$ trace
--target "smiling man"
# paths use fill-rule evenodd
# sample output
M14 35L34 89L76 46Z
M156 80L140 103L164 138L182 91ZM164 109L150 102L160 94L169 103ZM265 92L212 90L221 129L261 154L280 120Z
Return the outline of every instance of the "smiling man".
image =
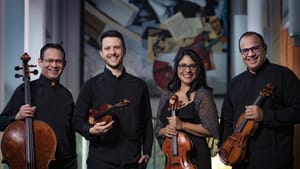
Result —
M152 114L148 89L145 82L138 78L126 72L125 68L123 64L123 59L126 53L125 43L122 34L114 30L110 30L103 33L100 38L99 53L100 57L105 61L105 68L103 72L85 82L76 101L73 123L74 129L90 141L89 150L89 155L87 161L87 169L145 169L150 158L151 154L153 141ZM122 109L116 109L108 114L112 116L112 121L98 121L93 125L89 125L87 117L91 108L97 110L107 104L115 104L124 99L129 100L129 106Z
M38 64L41 69L41 74L39 79L30 82L31 105L25 104L24 83L19 86L15 91L0 116L0 130L3 131L9 124L18 120L23 120L28 117L29 117L46 122L54 131L57 139L57 146L55 156L55 160L50 162L49 169L77 169L75 134L71 127L71 119L73 114L74 104L73 97L69 90L59 83L60 77L65 67L66 63L65 52L63 48L60 44L52 43L48 43L43 46L40 51L40 57L38 60Z
M249 139L247 143L245 159L241 162L233 165L233 169L293 169L293 136L294 124L300 123L300 84L299 80L293 72L287 68L282 66L270 63L266 56L267 52L267 47L262 36L255 32L245 32L240 38L239 43L239 47L242 59L247 68L247 70L233 78L229 84L224 100L222 108L221 121L221 137L222 143L231 135L236 132L235 127L239 124L238 119L244 111L245 113L242 118L249 120L253 120L258 123L258 127L253 135ZM256 99L269 83L275 87L271 94L264 102L257 104ZM225 162L227 159L221 159Z

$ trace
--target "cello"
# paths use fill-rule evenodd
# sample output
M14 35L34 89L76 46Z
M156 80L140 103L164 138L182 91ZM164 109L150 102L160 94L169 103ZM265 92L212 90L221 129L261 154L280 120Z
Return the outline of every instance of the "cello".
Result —
M17 120L7 126L7 127L4 131L1 142L1 149L3 157L2 163L7 163L10 169L48 169L48 165L50 161L55 159L56 141L56 136L53 130L49 125L44 122L37 120L35 120L31 117L27 117L23 120ZM16 74L15 77L23 77L24 82L25 94L25 104L31 104L30 89L30 73L37 74L37 70L31 71L30 72L29 67L35 67L35 65L27 65L31 57L26 53L24 53L21 58L23 62L23 67L15 67L15 70L23 70L23 75Z
M173 138L166 137L162 146L162 149L166 156L167 160L166 164L165 169L196 169L196 168L190 161L188 153L192 148L193 146L191 141L188 137L187 135L182 132L178 132L178 134L173 136L171 137ZM175 116L179 101L178 102L178 97L177 95L173 95L170 99L169 104L169 108L172 112L172 116Z
M245 118L245 113L246 112L242 113L237 121L236 127L232 135L227 138L221 146L219 152L219 154L222 160L227 164L234 165L232 164L237 164L243 161L245 158L246 153L247 149L247 143L249 139L255 132L258 126L258 122L254 120ZM271 95L274 89L274 86L270 83L268 83L266 87L266 88L259 92L259 95L252 105L255 105L262 106L263 102L265 101L267 97Z

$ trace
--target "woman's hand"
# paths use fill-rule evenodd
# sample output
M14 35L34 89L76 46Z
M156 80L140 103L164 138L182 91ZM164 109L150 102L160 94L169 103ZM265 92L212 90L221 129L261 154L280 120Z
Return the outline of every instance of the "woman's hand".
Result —
M174 126L173 128L173 126L169 124L170 125L168 125L164 128L161 129L161 132L164 137L171 137L175 135L177 135L177 131L176 130Z
M184 122L179 119L179 118L175 116L172 116L167 118L169 122L169 126L170 125L175 127L175 129L180 130L184 129L183 128L183 126Z

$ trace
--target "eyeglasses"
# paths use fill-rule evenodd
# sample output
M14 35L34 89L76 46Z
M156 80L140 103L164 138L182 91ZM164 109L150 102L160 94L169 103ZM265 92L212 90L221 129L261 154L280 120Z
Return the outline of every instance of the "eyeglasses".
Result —
M178 64L178 68L182 70L187 70L185 69L190 68L190 70L195 71L197 70L197 65L195 64L189 64L181 63L183 64Z
M257 53L260 52L261 46L259 45L256 46L254 46L250 48L246 48L240 49L241 54L243 55L247 55L251 49L251 52Z
M60 59L42 59L42 61L44 61L49 64L53 63L62 64L64 63L64 60Z

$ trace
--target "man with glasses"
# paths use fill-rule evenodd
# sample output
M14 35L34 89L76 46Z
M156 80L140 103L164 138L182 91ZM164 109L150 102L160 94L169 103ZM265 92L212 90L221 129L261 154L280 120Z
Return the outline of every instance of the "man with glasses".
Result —
M293 169L293 144L294 124L300 123L300 84L299 80L293 72L287 68L282 66L270 63L266 56L267 52L267 47L262 36L255 32L246 32L239 38L239 47L242 59L247 68L247 70L233 78L229 84L223 103L222 110L220 127L221 139L221 150L224 142L231 137L233 133L237 133L236 126L241 126L238 120L240 117L249 121L253 121L258 124L254 134L243 138L249 137L248 141L240 140L236 139L234 143L242 142L246 143L246 152L245 156L241 162L231 164L233 169ZM259 104L256 103L256 99L266 89L267 84L271 84L275 87L271 91L270 95ZM224 154L220 151L221 160L227 164L226 154ZM247 129L242 129L242 131Z
M59 83L59 79L66 65L65 54L64 50L61 45L52 43L50 43L43 46L40 51L40 57L38 60L38 64L41 69L41 74L39 79L30 82L31 105L25 103L24 88L24 84L21 84L14 92L8 103L0 115L0 130L3 131L11 123L17 120L22 120L29 117L46 122L53 130L56 136L57 144L55 156L55 160L50 162L49 169L77 169L75 134L71 127L71 119L73 114L74 104L72 95L69 90Z

